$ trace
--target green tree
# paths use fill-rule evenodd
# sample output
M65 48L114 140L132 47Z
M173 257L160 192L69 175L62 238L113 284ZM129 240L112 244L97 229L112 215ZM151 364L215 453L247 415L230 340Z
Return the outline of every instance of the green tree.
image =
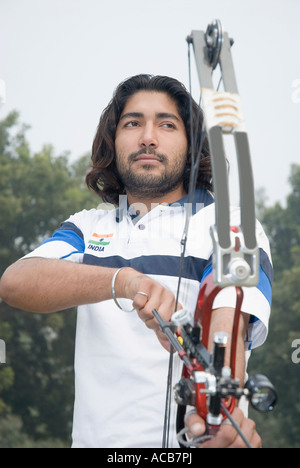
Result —
M7 364L0 367L0 435L2 426L6 434L20 434L16 439L16 444L29 440L24 434L30 436L31 445L37 440L58 439L63 443L69 443L71 428L74 395L73 384L73 367L74 341L76 313L74 309L47 315L32 314L12 308L0 301L0 338L5 340L7 349ZM44 146L40 152L33 155L26 139L26 132L29 127L20 124L18 113L12 112L0 124L0 276L8 266L38 245L56 229L62 221L75 212L97 206L98 200L84 185L84 175L89 163L89 155L85 155L73 164L70 164L67 154L56 156L51 145ZM12 431L7 430L12 422Z
M292 357L293 350L292 344L295 339L300 339L300 204L300 165L292 165L290 178L291 190L284 208L278 202L272 207L265 208L262 212L262 221L269 237L273 256L274 268L274 279L272 309L269 335L265 344L260 349L253 351L250 363L250 373L258 372L266 374L275 386L279 394L279 403L272 414L264 415L252 414L253 418L257 421L259 430L263 438L264 446L271 447L300 447L300 399L299 395L300 381L300 364L293 362Z

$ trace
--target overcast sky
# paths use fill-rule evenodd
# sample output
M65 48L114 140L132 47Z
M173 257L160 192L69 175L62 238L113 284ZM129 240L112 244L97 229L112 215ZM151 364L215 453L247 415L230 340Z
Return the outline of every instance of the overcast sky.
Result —
M0 119L4 118L10 110L19 110L21 121L32 126L26 135L34 152L39 151L44 143L52 143L57 155L69 150L72 161L90 150L100 114L110 99L114 89L121 80L138 73L149 73L173 76L188 85L186 36L194 29L204 30L213 19L220 18L223 28L235 41L232 51L236 74L248 130L256 188L264 187L272 205L275 201L283 202L290 191L288 180L291 163L300 163L300 0L294 0L85 0L0 0L0 78L6 82L6 104L0 108ZM199 86L195 79L193 86L194 98L199 96Z

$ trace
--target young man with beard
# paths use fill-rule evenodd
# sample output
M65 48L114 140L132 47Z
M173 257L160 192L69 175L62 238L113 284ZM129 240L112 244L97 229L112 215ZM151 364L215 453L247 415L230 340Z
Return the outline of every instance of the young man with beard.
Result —
M112 100L101 116L92 151L93 166L87 177L87 184L105 201L117 205L111 210L96 209L77 213L64 222L56 232L39 247L7 269L0 282L0 295L11 305L33 312L50 313L78 305L75 363L75 384L76 392L73 431L73 447L161 447L167 371L169 356L169 343L152 314L154 307L166 321L170 319L174 311L180 259L180 242L185 221L185 210L191 161L190 96L181 83L171 78L139 74L118 85ZM208 228L215 222L208 145L204 142L193 208L178 308L184 307L194 310L201 281L211 269L212 246ZM239 331L237 373L243 383L245 369L245 348L260 346L266 337L269 317L271 261L268 242L262 229L258 223L257 236L261 251L262 266L260 285L246 291ZM211 325L211 337L215 331L231 331L236 296L227 288L215 302ZM232 427L224 426L215 440L205 443L215 446L240 446L241 440ZM237 408L234 415L254 446L260 446L260 439L252 422ZM196 103L192 101L192 122L196 152L201 138L202 114ZM203 422L193 414L191 431L203 431ZM175 383L181 375L181 362L175 357ZM177 447L173 418L171 445ZM238 224L238 211L232 210L233 223Z

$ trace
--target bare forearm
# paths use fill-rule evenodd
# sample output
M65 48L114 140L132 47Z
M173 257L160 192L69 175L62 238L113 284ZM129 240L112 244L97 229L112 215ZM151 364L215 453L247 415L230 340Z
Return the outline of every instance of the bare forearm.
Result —
M231 337L235 310L231 308L223 308L221 309L217 309L213 311L212 315L210 331L210 342L209 347L211 352L213 344L213 336L215 332L224 332L228 333L229 341L226 348L225 359L225 365L230 366ZM242 313L240 318L237 342L235 369L235 377L239 379L241 387L243 386L245 373L245 356L244 341L249 319L248 315Z
M0 297L11 306L28 311L42 313L54 312L84 304L90 304L112 299L112 290L111 285L113 276L117 269L68 262L64 260L48 259L36 257L21 260L10 266L3 275L0 282ZM154 323L152 308L159 308L164 320L169 320L174 310L175 299L173 294L151 278L127 266L119 272L114 285L116 297L131 299L138 314L149 328L157 329L159 325ZM143 295L138 293L143 290Z
M97 302L111 298L111 290L110 286L112 277L115 269L105 268L94 266L73 263L62 260L35 258L31 258L18 261L7 269L2 278L0 284L0 295L6 302L15 307L30 311L43 313L52 312L84 304Z

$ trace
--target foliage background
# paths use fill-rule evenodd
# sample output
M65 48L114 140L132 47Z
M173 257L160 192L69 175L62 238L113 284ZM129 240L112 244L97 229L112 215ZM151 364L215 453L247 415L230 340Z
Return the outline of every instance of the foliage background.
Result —
M263 437L264 446L274 448L300 448L300 363L292 362L292 355L295 350L292 346L293 341L300 339L300 165L293 164L291 168L290 180L291 192L286 201L284 208L278 203L271 207L267 207L261 202L259 207L260 217L270 240L274 266L274 274L273 297L269 336L265 344L260 348L254 351L250 360L249 373L263 373L267 375L278 390L279 398L278 405L271 414L263 415L251 412L252 417L256 420L259 431Z
M0 301L0 338L6 341L7 355L7 364L0 367L0 447L70 447L70 439L74 398L73 377L74 341L76 317L76 310L69 310L55 314L43 315L28 313L12 308ZM72 214L85 208L89 209L97 205L99 199L86 189L84 178L89 162L89 155L84 155L73 164L69 163L67 154L56 156L53 147L47 145L38 153L32 154L26 138L27 126L20 124L18 113L12 112L0 123L0 276L8 266L38 245L58 227L60 223Z
M7 363L0 366L0 448L68 448L70 444L74 394L73 379L74 338L75 334L76 313L74 309L43 316L13 309L0 300L0 338L5 340L7 348ZM18 114L12 111L0 124L0 276L8 266L38 245L56 229L62 221L72 214L84 208L88 209L97 205L98 198L85 188L84 175L89 163L89 154L84 155L71 165L67 154L55 155L54 148L48 145L43 147L39 153L32 154L26 138L27 126L20 124ZM255 419L265 447L300 447L300 365L292 362L292 341L300 337L300 165L292 165L290 179L291 192L284 207L278 203L270 207L265 205L266 196L261 191L257 205L258 217L264 226L271 242L275 274L274 291L269 337L263 347L253 351L249 366L249 374L262 373L267 375L277 388L280 402L272 414L262 415L250 411L250 415Z

